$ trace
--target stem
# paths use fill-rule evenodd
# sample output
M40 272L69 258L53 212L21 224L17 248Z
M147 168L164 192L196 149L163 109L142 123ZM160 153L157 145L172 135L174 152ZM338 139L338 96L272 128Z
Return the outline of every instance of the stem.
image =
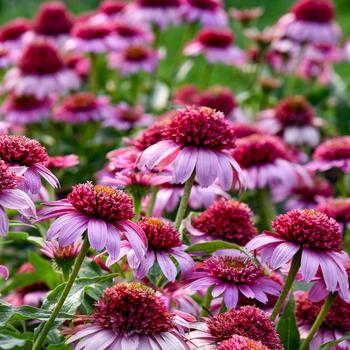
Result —
M258 189L258 194L260 203L261 213L261 228L264 229L271 229L271 223L274 218L275 218L276 214L275 206L273 202L272 201L270 190L268 188Z
M87 253L89 249L90 245L87 234L86 234L79 254L75 262L72 272L56 305L52 312L50 317L42 329L39 333L37 338L34 343L32 350L40 350L42 345L45 340L47 335L51 328L69 293L77 276L81 266Z
M130 80L131 78L130 86L131 84L131 99L133 104L136 105L137 105L139 93L139 74L132 74Z
M327 314L330 309L335 298L337 294L338 293L330 293L326 299L316 319L311 328L307 337L302 344L300 348L300 350L305 350L309 349L309 345L318 329L319 329Z
M90 90L95 94L99 93L98 92L98 68L97 55L93 53L90 54L91 63L90 78L89 82Z
M292 263L282 291L277 301L270 317L271 321L274 321L278 315L286 299L294 281L296 275L299 269L301 261L302 249L300 249L294 257L292 261Z
M133 195L134 209L135 215L133 219L134 222L136 222L140 219L141 215L141 199L142 199L140 195L135 195L137 194Z
M153 187L150 194L150 199L146 213L147 218L152 216L155 203L157 195L159 188L157 187Z
M202 310L200 316L202 316L203 317L208 315L208 311L210 311L210 307L212 299L212 294L213 286L212 286L208 288L207 292L203 301Z
M207 69L204 73L203 76L203 80L201 86L201 87L203 90L209 87L213 73L215 66L214 64L208 64Z
M347 174L343 172L344 173L341 173L339 178L338 183L339 192L342 198L347 198L348 190L348 179Z
M184 190L177 213L175 221L174 226L176 230L179 230L181 224L186 212L188 205L189 198L190 194L194 181L195 176L195 172L194 171L190 178L186 181L184 188Z

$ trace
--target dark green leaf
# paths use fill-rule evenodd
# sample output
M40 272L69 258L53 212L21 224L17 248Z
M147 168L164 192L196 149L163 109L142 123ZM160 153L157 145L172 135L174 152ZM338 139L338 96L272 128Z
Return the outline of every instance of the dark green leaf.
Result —
M328 342L322 345L317 349L320 350L329 350L333 347L337 345L343 341L348 340L350 339L350 332L348 332L342 337L336 340Z
M52 344L47 347L47 350L72 350L73 348L69 345L62 343L60 344Z
M12 231L8 233L8 237L9 239L18 240L27 240L29 236L30 235L26 232L18 231Z
M299 348L300 342L300 336L296 322L295 311L295 304L294 299L292 293L289 301L278 323L277 330L279 334L285 350L294 350Z
M241 247L235 244L219 240L215 240L213 241L195 244L191 246L186 249L187 252L195 252L204 251L210 254L218 250L225 249L234 249L246 253L244 249Z
M51 265L48 261L41 257L37 254L32 252L29 252L29 261L33 266L35 269L35 273L39 276L42 281L46 283L48 287L52 288L56 287L59 281L59 276L58 274Z

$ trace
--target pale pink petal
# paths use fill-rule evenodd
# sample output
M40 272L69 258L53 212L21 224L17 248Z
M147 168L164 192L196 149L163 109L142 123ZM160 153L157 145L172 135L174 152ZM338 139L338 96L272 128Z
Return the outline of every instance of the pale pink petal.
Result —
M217 152L218 166L218 177L221 185L224 190L229 190L232 188L233 184L233 172L231 164L229 160L227 160L227 156L222 154L219 152Z
M196 182L203 187L208 187L214 182L217 177L218 171L218 160L216 154L212 151L208 149L199 148L198 153L198 157L196 167Z
M157 252L156 254L156 258L159 265L166 278L171 282L174 282L176 278L177 272L176 266L167 254L162 252Z
M143 260L141 260L136 272L138 278L142 278L147 275L148 272L153 265L155 261L155 254L153 251L149 250L148 250Z
M2 265L0 265L0 276L6 280L6 278L7 280L9 276L9 272L6 266Z
M107 223L107 233L106 248L109 254L112 258L116 258L119 256L120 252L120 235L117 229L111 224Z
M0 207L0 236L6 236L8 232L9 225L8 224L8 218L6 213L3 207L1 205Z
M224 293L224 302L226 306L228 309L232 309L236 307L238 302L238 290L236 286L232 285L227 285L226 289Z
M278 244L274 250L274 251L270 259L270 264L273 269L276 269L289 262L299 250L300 246L297 244L289 242L283 242L279 244Z
M95 250L99 251L103 249L106 245L107 239L108 234L107 225L103 220L92 218L90 218L88 224L88 233L89 241L91 245Z
M301 264L300 268L303 276L303 278L306 282L310 282L315 276L317 272L319 265L319 260L317 254L317 253L310 249L306 248L304 248L302 253Z
M189 146L181 150L174 163L173 178L174 183L179 183L183 184L189 179L193 172L196 165L198 154L198 150L194 147Z
M250 241L247 243L246 248L247 249L250 251L252 251L268 245L271 244L283 242L286 241L282 238L280 238L263 233L255 237Z

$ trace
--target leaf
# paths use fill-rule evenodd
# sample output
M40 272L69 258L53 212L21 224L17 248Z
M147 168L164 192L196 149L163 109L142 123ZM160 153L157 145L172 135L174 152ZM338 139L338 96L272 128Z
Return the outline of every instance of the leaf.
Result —
M41 280L47 284L47 286L51 288L51 289L56 287L59 281L59 276L58 274L51 265L48 261L41 257L37 254L32 252L29 252L29 261L33 266L35 268L35 272Z
M58 344L52 344L47 347L47 350L71 350L73 349L70 345L62 343Z
M35 283L40 281L40 277L36 274L38 273L34 273L30 272L32 273L26 273L16 274L11 280L6 283L4 287L1 291L2 294L7 294L13 290L17 288L23 287L35 284Z
M191 246L186 249L187 252L195 252L204 251L210 254L218 250L225 249L233 249L238 250L246 254L246 251L241 247L235 244L219 240L215 240L213 241L195 244Z
M29 236L30 235L26 232L18 231L12 231L8 233L8 238L15 240L27 240Z
M349 340L350 338L350 332L346 332L344 336L336 340L328 342L322 345L317 349L320 350L329 350L333 347L337 345L343 341Z
M25 345L27 341L31 341L33 338L33 333L29 332L23 333L21 333L17 330L11 330L4 328L0 330L0 349L13 349L17 347L21 347Z
M51 315L51 310L45 310L29 306L24 306L15 308L10 305L6 303L0 302L0 327L11 321L28 320L37 320L44 321L48 320ZM73 314L71 314L60 312L57 319L61 321L74 318L76 316Z
M285 350L294 350L299 348L300 342L300 336L298 328L296 323L295 310L295 304L294 299L292 294L279 321L277 328L279 334Z

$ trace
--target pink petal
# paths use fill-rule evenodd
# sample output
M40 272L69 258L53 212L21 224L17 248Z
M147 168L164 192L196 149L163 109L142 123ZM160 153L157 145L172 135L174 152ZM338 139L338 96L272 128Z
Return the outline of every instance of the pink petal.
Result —
M106 248L109 254L112 258L116 258L119 257L120 251L120 235L116 228L112 225L108 223L107 224L107 233Z
M91 245L95 250L99 251L103 249L106 245L108 235L107 224L102 220L97 219L93 218L90 218L88 224L88 233L89 241Z
M171 282L174 282L176 278L177 272L176 266L167 254L162 252L157 252L156 254L156 258L159 265L166 278Z
M238 290L236 286L232 285L227 285L226 289L224 293L224 302L226 306L228 309L232 309L236 307L237 306L238 298Z
M218 176L221 185L224 190L229 190L232 188L233 184L233 172L232 167L229 160L228 161L227 156L221 154L221 153L217 152L218 166Z
M0 265L0 276L6 280L6 278L7 280L9 276L9 272L6 266L2 265Z
M310 282L315 276L317 272L319 265L319 260L317 256L317 253L313 251L310 249L304 248L302 255L300 268L304 279L306 282Z
M0 207L0 236L6 236L8 232L9 225L8 224L8 218L6 213L3 207L1 205Z
M217 177L218 171L218 160L216 154L212 151L208 149L199 148L198 153L198 157L196 167L196 179L199 184L203 187L208 187L214 182Z
M183 184L189 179L193 172L197 161L198 152L196 148L189 146L180 151L179 155L178 155L174 164L173 179L174 183L179 183Z
M289 242L284 242L277 245L270 259L270 264L273 269L276 269L289 262L299 250L300 248L298 244L296 244Z
M276 237L263 233L255 237L246 245L246 249L250 251L252 251L268 245L271 244L275 243L284 242L284 239Z

